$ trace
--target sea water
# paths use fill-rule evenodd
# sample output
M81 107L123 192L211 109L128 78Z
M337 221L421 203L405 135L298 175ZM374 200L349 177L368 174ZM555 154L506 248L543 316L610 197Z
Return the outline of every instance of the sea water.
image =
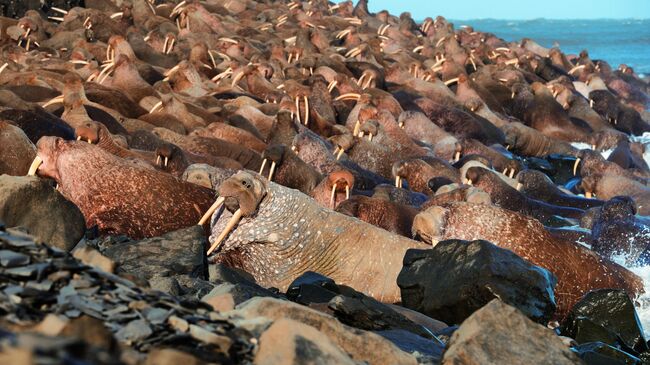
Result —
M587 50L592 60L601 59L607 61L614 69L623 63L633 68L639 74L650 77L650 19L608 19L586 20L557 20L545 19L523 20L508 20L481 19L477 20L451 20L457 28L463 25L469 25L478 31L489 32L507 41L519 41L523 38L530 38L545 47L559 47L564 53L577 55L583 50Z

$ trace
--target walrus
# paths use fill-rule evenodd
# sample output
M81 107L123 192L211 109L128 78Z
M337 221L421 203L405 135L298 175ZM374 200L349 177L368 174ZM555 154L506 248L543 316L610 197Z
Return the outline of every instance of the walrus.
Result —
M268 287L277 287L284 292L295 278L307 271L313 271L329 277L338 283L350 286L380 301L392 303L402 300L396 282L406 250L413 248L428 248L426 244L405 238L356 219L319 206L311 199L298 191L280 186L253 172L240 171L219 186L219 198L199 223L203 223L212 217L210 241L212 245L208 253L217 252L215 259L251 273L259 284Z
M602 256L610 259L615 255L621 255L629 265L647 265L650 260L650 252L647 251L650 246L650 237L647 233L649 227L634 218L636 211L634 202L631 198L624 196L617 196L606 202L601 209L593 223L590 243L593 250Z
M491 201L497 206L536 218L545 225L551 225L557 221L556 216L560 216L568 218L580 219L584 212L583 210L572 208L556 206L537 200L531 199L507 184L492 171L479 167L470 167L466 172L465 177L468 184L475 186L484 191L490 194Z
M588 291L603 288L622 288L633 298L644 291L643 282L640 278L623 267L599 256L585 247L575 243L557 239L547 232L539 222L530 217L490 205L458 202L445 205L432 207L416 216L413 226L413 232L424 240L433 244L446 239L485 240L512 251L533 264L551 271L559 280L554 292L558 304L555 316L559 319L563 318L574 304Z
M210 207L214 194L212 190L178 180L170 175L156 170L144 162L122 159L94 145L81 141L66 141L57 137L42 137L37 144L37 155L27 174L53 178L58 184L58 190L68 199L78 206L85 218L87 227L97 226L100 234L117 235L126 235L134 239L157 236L192 225L200 218L202 212Z
M590 197L595 196L602 200L608 200L618 196L625 195L633 199L638 214L643 215L650 215L650 188L637 181L619 175L607 174L592 174L583 178L579 186L585 191L585 196Z
M394 233L410 238L413 219L420 212L415 208L378 198L355 195L339 204L336 208L336 211L361 220L388 231Z
M505 136L505 143L507 148L520 155L526 156L543 157L553 154L557 154L575 156L579 151L566 142L558 140L547 136L536 130L518 122L513 122L500 128Z
M516 177L518 182L517 189L529 197L538 200L546 202L553 205L563 206L576 208L584 210L594 207L602 206L604 201L597 199L592 199L571 195L557 187L545 173L535 170L530 169L521 171Z
M0 146L3 146L0 150L0 175L5 174L15 176L23 176L28 172L31 161L36 155L36 148L20 128L8 122L0 120Z

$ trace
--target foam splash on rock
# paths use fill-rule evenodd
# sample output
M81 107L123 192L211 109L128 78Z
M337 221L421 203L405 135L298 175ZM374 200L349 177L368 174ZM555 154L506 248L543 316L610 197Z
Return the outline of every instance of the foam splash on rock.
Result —
M637 314L641 323L643 331L646 337L650 336L650 265L642 266L633 266L626 264L626 254L619 254L613 257L613 261L625 267L641 278L644 284L645 293L635 298L635 303L637 306Z

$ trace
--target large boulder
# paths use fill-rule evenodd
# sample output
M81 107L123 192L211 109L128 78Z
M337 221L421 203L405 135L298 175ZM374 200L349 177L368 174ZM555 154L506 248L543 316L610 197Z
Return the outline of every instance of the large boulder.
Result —
M256 297L238 306L236 310L229 312L229 317L237 324L241 321L260 321L260 317L272 322L276 322L283 319L289 319L314 328L326 336L335 345L357 362L365 362L369 364L417 364L415 358L399 349L389 341L376 334L347 326L341 323L334 317L292 302L271 298Z
M4 222L7 227L22 227L38 241L47 243L62 250L69 251L77 244L84 234L85 230L85 221L82 213L75 205L60 194L46 180L31 176L17 176L1 175L0 180L0 220Z
M206 238L203 229L198 225L170 232L158 237L154 237L141 240L118 239L112 240L104 238L101 253L116 263L116 273L128 277L133 277L146 282L155 289L172 294L186 296L190 295L198 299L209 292L215 286L206 281L208 269L205 256Z
M640 353L648 351L648 346L638 317L633 303L625 291L616 289L602 289L589 292L577 303L573 307L562 323L561 334L573 338L579 343L599 341L611 345L629 347Z
M571 351L553 331L528 319L524 314L515 308L495 299L466 319L458 329L452 335L444 354L441 364L463 364L467 365L492 364L533 364L542 365L583 364L576 354Z
M405 256L403 268L398 277L397 282L401 290L402 302L404 306L450 324L459 324L477 310L497 297L504 302L517 308L534 321L545 323L551 318L556 306L553 291L556 281L554 275L545 269L532 265L512 252L482 240L473 241L447 240L439 243L430 250L408 250Z
M575 347L574 350L578 355L582 359L589 365L634 365L642 363L640 359L632 355L621 350L601 342L591 342L589 343L585 343Z
M0 120L0 154L0 175L5 174L16 176L23 176L27 174L31 163L34 159L36 155L36 148L22 130L18 127L7 122Z

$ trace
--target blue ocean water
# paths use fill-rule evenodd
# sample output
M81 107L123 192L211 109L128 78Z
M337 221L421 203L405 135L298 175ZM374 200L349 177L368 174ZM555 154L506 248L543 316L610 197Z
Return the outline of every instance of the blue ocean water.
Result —
M619 64L624 63L634 68L637 73L641 74L650 75L650 19L606 19L584 20L555 20L549 19L515 20L478 19L480 20L452 20L456 28L462 25L470 25L477 31L490 32L507 41L518 41L524 38L531 38L544 47L558 46L562 51L568 54L577 54L584 49L588 50L591 59L602 59L608 62L613 68L617 68Z

